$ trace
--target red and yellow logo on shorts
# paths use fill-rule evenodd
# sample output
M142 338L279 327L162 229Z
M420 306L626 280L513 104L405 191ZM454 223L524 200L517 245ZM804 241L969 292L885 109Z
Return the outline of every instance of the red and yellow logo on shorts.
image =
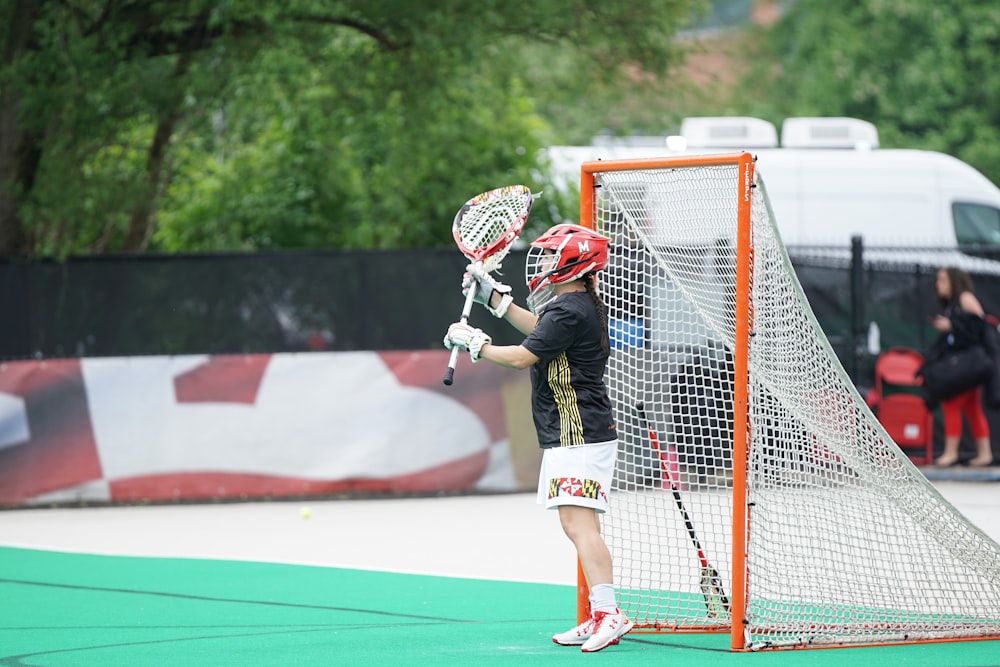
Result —
M563 477L549 479L548 494L548 498L554 498L561 495L586 498L591 499L605 498L605 494L598 481L587 479L583 480L573 477Z

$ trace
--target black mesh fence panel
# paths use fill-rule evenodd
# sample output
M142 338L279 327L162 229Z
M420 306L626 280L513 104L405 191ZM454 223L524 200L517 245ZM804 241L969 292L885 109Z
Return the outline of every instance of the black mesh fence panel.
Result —
M93 257L68 259L64 262L0 262L0 307L5 315L0 334L0 359L219 353L263 353L314 350L377 350L438 348L448 324L459 318L463 302L460 286L466 260L453 249L432 250L348 252L325 251L252 254ZM505 261L504 279L511 283L520 302L524 303L523 254L514 254ZM499 343L520 342L520 337L507 325L498 322L478 308L472 322L487 325Z
M221 353L262 353L317 350L439 349L447 324L458 319L463 302L459 284L467 261L453 248L410 250L341 252L337 251L70 258L63 262L0 262L0 304L4 317L0 333L0 359ZM883 349L897 344L921 350L930 345L935 335L925 320L937 309L933 298L934 262L913 263L866 260L863 275L862 320L879 324ZM791 260L811 306L842 363L849 369L860 332L852 331L851 268L849 253L790 247ZM977 294L988 311L1000 315L1000 273L973 273ZM517 303L525 303L524 250L516 250L505 260L501 279L512 286ZM497 321L477 306L471 320L488 331L500 345L518 343L523 338L508 325Z

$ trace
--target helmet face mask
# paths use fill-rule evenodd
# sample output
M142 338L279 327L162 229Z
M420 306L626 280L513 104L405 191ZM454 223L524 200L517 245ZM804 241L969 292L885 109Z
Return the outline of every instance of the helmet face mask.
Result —
M552 287L551 274L559 259L557 254L541 248L532 246L528 251L526 262L526 282L529 292L527 299L527 304L532 313L538 315L555 296Z
M590 273L604 269L608 262L608 239L592 230L574 224L560 224L551 228L530 245L526 261L526 283L529 291L528 306L534 314L539 314L554 297L553 286L577 280Z

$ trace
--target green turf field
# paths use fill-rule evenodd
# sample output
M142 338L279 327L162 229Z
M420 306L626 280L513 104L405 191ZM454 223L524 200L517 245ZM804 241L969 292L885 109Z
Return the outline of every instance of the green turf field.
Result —
M551 643L550 635L574 625L574 587L568 586L488 581L292 565L206 560L95 556L0 547L0 666L68 665L145 666L362 665L366 667L421 665L479 665L556 666L598 662L609 665L749 665L771 667L790 665L861 665L946 667L1000 665L1000 641L831 650L729 653L727 635L668 635L630 634L620 644L593 655Z

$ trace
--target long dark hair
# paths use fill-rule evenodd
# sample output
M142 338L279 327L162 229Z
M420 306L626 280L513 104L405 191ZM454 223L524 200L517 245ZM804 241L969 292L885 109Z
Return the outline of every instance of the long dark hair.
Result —
M603 351L608 355L610 352L610 344L608 324L605 306L603 301L597 290L596 285L595 274L591 273L586 275L582 278L585 286L586 291L591 298L595 306L601 327L602 335L601 343Z
M950 304L959 302L960 295L964 292L969 292L974 294L974 285L971 276L965 271L961 269L953 267L947 267L943 269L948 275L951 288L951 296L948 298L938 297L939 304L942 309L946 309Z

